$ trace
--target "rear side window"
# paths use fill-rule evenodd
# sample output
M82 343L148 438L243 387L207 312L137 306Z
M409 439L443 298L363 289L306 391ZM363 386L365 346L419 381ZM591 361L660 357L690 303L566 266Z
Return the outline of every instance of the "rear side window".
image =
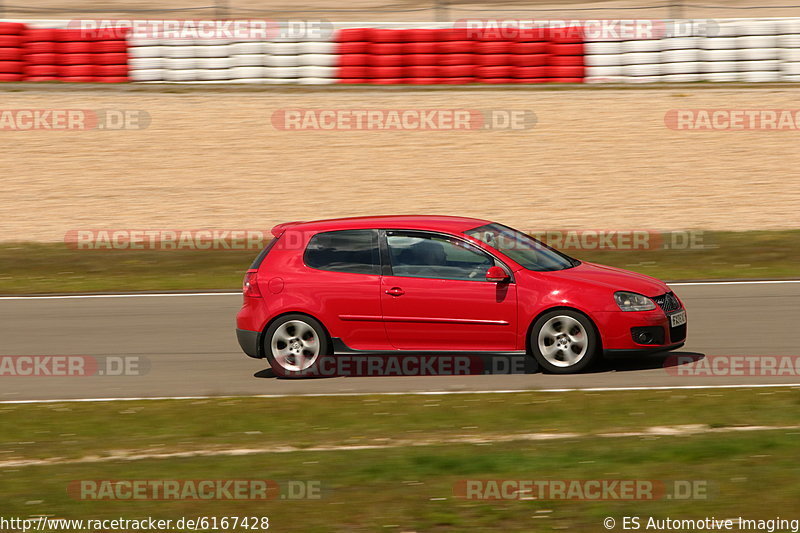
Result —
M380 274L380 264L377 230L345 230L330 232L320 233L312 237L305 251L304 260L306 265L316 269L337 272L368 274Z

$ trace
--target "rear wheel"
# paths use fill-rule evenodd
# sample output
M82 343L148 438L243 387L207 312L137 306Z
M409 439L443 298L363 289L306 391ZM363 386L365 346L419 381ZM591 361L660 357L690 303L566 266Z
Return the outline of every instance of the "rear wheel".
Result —
M587 317L575 311L564 309L548 312L538 319L531 330L530 345L531 351L539 364L546 370L552 373L563 374L580 372L591 364L595 357L597 349L597 337L594 327Z
M264 353L274 373L279 376L288 377L312 377L319 376L320 363L328 354L329 345L325 331L322 325L315 319L306 315L296 314L291 314L279 318L272 323L265 333L263 340Z

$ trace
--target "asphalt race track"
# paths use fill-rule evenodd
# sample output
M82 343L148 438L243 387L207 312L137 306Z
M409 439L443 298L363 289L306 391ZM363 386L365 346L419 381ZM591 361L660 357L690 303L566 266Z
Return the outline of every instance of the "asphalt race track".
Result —
M274 378L264 361L247 358L239 349L234 332L234 316L242 301L239 294L171 295L123 297L0 298L0 355L76 355L100 357L117 356L137 357L141 375L61 377L0 376L0 401L63 399L196 396L449 391L469 391L586 388L711 386L765 384L800 384L800 376L730 375L676 375L675 368L665 369L663 356L603 362L593 373L563 376L538 373L457 376L347 377L295 380ZM734 283L674 284L674 290L684 299L689 315L689 333L687 345L677 353L711 356L730 355L776 356L800 354L800 282L774 282L766 283Z

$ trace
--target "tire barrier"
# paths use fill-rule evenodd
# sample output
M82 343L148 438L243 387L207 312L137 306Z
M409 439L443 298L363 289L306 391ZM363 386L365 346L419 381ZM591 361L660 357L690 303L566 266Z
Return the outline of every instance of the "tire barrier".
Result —
M11 82L22 81L24 77L25 60L23 59L25 54L24 47L25 39L24 37L25 25L20 23L8 22L4 22L0 21L0 81Z
M456 27L338 27L327 40L282 39L257 41L226 38L170 38L130 33L87 32L58 26L58 21L0 21L0 81L126 82L164 83L357 84L378 85L592 83L711 82L800 82L800 18L774 18L770 19L718 19L712 32L688 21L671 21L689 30L685 34L638 39L602 38L580 27L547 28L534 25L531 31L491 33Z
M511 38L485 35L472 35L466 28L420 28L414 29L370 28L343 28L336 33L338 57L338 83L403 84L419 85L480 83L495 84L558 82L581 82L583 78L583 59L582 30L574 27L571 31L551 32L544 29ZM558 37L556 33L570 35Z
M315 85L335 82L337 58L335 42L322 41L294 42L262 41L251 41L235 42L225 39L206 39L201 43L187 39L157 39L140 37L134 34L129 37L130 76L133 81L150 82L269 83L275 84L292 83Z
M80 30L70 29L52 29L55 40L54 54L58 65L56 81L73 82L87 82L116 83L129 81L128 74L128 44L126 39L111 35L104 35L100 34L88 35ZM45 32L45 29L29 31Z
M46 81L115 83L128 81L128 44L125 38L115 34L98 33L90 36L79 30L59 28L43 28L23 23L0 21L0 81L25 81L29 82Z
M586 83L719 82L766 82L799 81L800 63L800 19L795 18L771 19L721 19L716 29L708 35L694 34L645 40L585 42Z
M35 28L27 27L23 33L24 43L24 60L26 64L24 69L25 81L56 81L60 79L59 75L60 57L57 53L57 47L59 43L57 29L45 28Z

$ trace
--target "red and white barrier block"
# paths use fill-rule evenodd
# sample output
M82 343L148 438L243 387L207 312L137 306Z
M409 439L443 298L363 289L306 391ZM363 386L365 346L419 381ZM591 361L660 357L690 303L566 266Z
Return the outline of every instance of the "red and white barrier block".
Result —
M336 34L340 83L399 84L413 84L417 85L482 83L495 84L561 82L581 82L583 78L582 32L580 28L570 28L553 31L545 29L521 33L512 38L461 28L434 28L404 29L363 27L340 29Z
M124 36L115 33L91 32L65 28L43 28L18 22L0 22L0 81L19 81L36 82L45 81L114 83L128 81L128 43Z
M15 82L22 81L24 77L24 70L25 66L23 45L25 41L24 33L25 29L25 25L20 23L0 21L0 82Z
M76 29L76 21L0 21L0 81L137 82L303 84L373 84L377 85L595 83L706 82L800 82L800 18L773 18L769 19L717 19L714 27L689 21L667 21L663 28L689 28L689 32L656 31L645 36L625 34L610 36L591 31L591 25L555 28L542 21L521 32L457 27L428 27L406 28L342 25L324 37L306 40L269 34L201 37L179 37L148 33Z

